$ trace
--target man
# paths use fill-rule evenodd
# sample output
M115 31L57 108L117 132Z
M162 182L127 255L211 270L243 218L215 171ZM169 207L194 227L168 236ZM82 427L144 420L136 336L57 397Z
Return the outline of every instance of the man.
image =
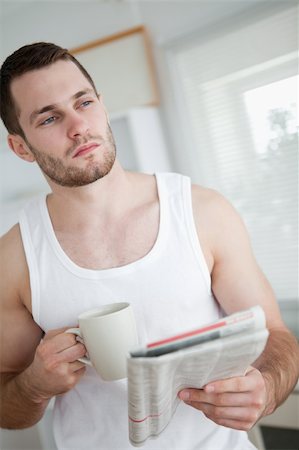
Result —
M116 158L115 145L101 98L88 74L68 52L52 44L38 43L23 47L7 58L1 69L1 117L9 133L7 142L17 156L28 162L36 161L51 187L51 194L29 204L21 214L19 222L1 240L2 275L1 280L1 319L3 330L3 342L1 354L1 427L14 429L28 427L40 421L50 399L55 396L54 432L58 449L129 449L127 425L126 381L103 382L91 367L86 369L78 359L85 354L85 347L64 330L76 324L79 313L101 305L125 299L131 303L137 320L140 344L216 320L224 313L229 314L260 303L265 312L270 335L265 351L244 376L210 383L203 390L187 389L180 392L181 403L168 427L157 440L147 441L145 449L196 449L253 449L245 432L261 417L272 412L290 393L298 378L298 344L283 323L272 291L254 259L243 223L230 204L217 193L199 186L190 186L189 178L174 174L143 175L124 171Z

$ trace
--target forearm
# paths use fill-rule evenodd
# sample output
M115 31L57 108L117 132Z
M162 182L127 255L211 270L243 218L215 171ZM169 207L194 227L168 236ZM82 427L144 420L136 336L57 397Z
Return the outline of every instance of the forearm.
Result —
M1 397L0 420L0 427L8 429L20 429L30 427L36 424L41 419L48 404L49 400L41 399L37 397L33 387L30 382L30 369L26 369L25 371L17 375L13 374L1 374Z
M271 414L279 405L283 403L298 381L299 369L299 348L297 339L287 330L283 329L273 329L270 333L266 348L263 353L253 365L263 374L267 388L267 404L263 415Z

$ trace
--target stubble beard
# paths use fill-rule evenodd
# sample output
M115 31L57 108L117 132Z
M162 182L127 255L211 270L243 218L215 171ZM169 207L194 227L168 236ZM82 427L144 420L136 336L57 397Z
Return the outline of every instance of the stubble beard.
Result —
M72 154L75 148L86 143L91 140L102 143L98 151L102 152L102 160L100 161L95 160L94 155L87 156L87 165L85 168L81 168L74 166L66 166L61 158L56 158L50 155L48 155L35 148L28 142L26 142L35 158L36 162L44 174L52 181L60 186L69 187L78 187L90 184L104 177L109 174L114 164L116 157L116 147L113 135L110 127L108 123L105 139L99 136L88 136L84 141L76 143L73 147L67 150L66 155Z

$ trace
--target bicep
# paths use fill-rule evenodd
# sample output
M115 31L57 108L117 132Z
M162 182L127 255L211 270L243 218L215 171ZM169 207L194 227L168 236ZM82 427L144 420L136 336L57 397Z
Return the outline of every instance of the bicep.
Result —
M1 372L20 372L30 365L33 360L36 348L38 345L42 337L42 331L32 318L30 312L22 305L6 308L2 308L1 321L1 348L1 358L0 362Z
M246 309L258 304L262 306L266 315L267 327L281 327L283 324L278 305L276 301L274 293L269 283L258 264L253 253L248 233L241 219L236 212L228 207L229 211L224 214L224 225L222 229L222 237L218 240L215 252L215 260L212 275L212 287L214 295L224 310L229 314L239 310Z
M1 238L0 249L1 261L6 261L2 266L2 274L0 278L0 305L1 311L0 318L1 340L1 355L0 364L1 372L19 372L23 370L32 362L36 348L40 341L43 333L39 326L35 323L29 310L26 308L24 300L30 298L30 289L29 276L25 259L19 235L18 228L14 227L8 234Z
M194 186L193 191L193 203L194 213L199 239L206 250L205 254L207 262L211 261L210 266L213 293L223 310L228 314L252 307L258 304L262 306L265 312L268 327L284 327L273 291L257 262L253 253L248 233L241 217L229 202L217 192L208 189L204 189Z

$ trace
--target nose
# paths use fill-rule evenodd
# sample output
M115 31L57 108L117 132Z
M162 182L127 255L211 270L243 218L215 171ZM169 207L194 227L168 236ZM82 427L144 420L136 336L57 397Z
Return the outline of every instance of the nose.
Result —
M83 114L76 111L74 111L68 120L68 137L72 139L75 139L79 137L83 136L87 134L89 130L89 125L86 119L83 115Z

